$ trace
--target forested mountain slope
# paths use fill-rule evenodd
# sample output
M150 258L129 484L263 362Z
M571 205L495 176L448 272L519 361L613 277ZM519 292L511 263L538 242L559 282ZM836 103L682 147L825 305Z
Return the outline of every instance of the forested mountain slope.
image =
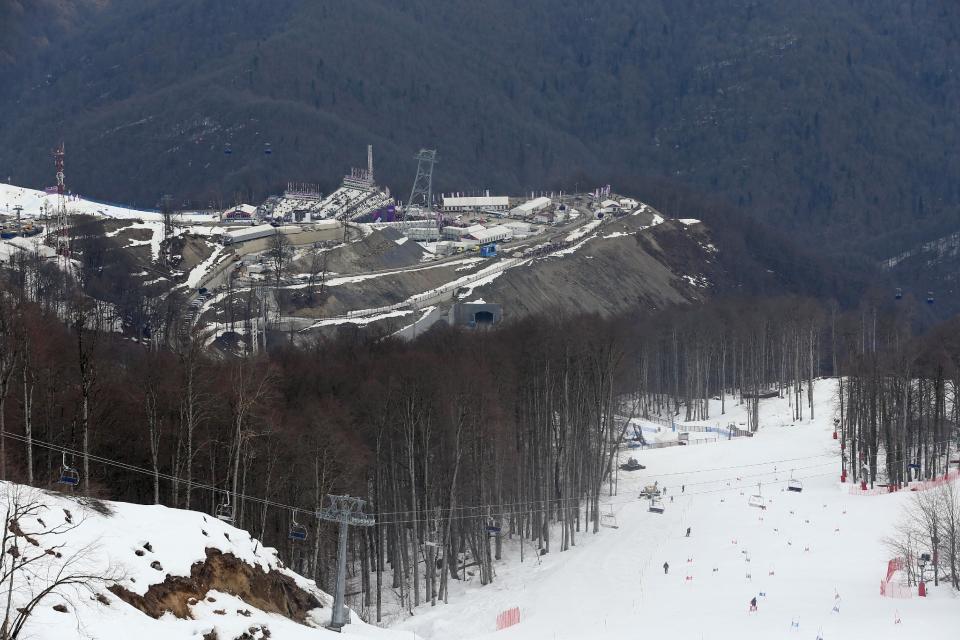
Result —
M291 180L334 182L348 165L362 163L363 144L376 145L378 178L405 193L414 171L411 154L421 146L437 147L443 159L436 176L439 189L495 188L513 191L611 181L627 188L657 177L718 195L776 224L840 250L864 249L877 259L945 233L957 223L957 102L958 6L952 3L851 0L797 4L786 0L677 3L664 0L533 0L520 4L504 1L358 0L354 2L145 0L68 3L0 3L3 25L0 172L22 184L45 185L51 173L48 150L62 135L68 143L68 182L81 192L152 204L163 191L204 204L217 198L232 200L237 190L256 196ZM263 143L272 143L273 156L262 154Z

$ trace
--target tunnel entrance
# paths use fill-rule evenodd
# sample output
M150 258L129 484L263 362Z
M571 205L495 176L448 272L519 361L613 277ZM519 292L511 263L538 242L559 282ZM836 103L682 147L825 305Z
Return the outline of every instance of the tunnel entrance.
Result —
M480 311L474 314L474 322L477 324L492 324L494 321L494 314L489 311Z

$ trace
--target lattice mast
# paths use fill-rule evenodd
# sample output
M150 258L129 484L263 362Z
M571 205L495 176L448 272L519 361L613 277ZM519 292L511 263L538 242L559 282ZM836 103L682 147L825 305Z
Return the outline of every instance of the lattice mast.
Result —
M69 257L71 252L71 242L69 222L66 200L65 175L64 171L65 163L65 145L62 141L54 151L56 174L57 201L55 215L55 234L56 252L58 256Z
M426 149L421 149L414 157L418 162L417 174L413 186L410 197L404 209L404 218L407 218L408 209L421 203L422 208L421 212L423 216L429 218L432 210L432 179L433 167L437 163L436 150Z

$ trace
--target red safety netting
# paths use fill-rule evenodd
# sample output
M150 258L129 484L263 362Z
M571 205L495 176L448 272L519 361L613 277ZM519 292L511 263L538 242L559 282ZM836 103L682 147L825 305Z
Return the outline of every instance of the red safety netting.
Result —
M520 612L519 608L515 607L501 612L497 617L496 626L497 630L501 630L519 623L520 621Z
M919 481L912 481L898 490L910 491L924 491L944 485L960 478L960 471L950 471L942 476L934 479ZM850 495L865 496L879 495L891 493L897 491L897 487L893 485L864 489L858 484L854 484L849 489Z
M895 574L904 569L905 563L904 558L894 558L889 561L885 579L881 580L880 587L880 592L881 596L900 599L905 599L912 598L913 594L913 590L910 586L901 584L893 581Z

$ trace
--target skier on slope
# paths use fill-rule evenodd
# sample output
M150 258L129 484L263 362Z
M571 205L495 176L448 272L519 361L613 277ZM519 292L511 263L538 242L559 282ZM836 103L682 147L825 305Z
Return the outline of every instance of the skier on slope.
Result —
M689 526L686 530L686 537L688 537L689 538L691 534L691 529Z
M750 602L750 606L749 611L753 612L757 611L757 598L753 597Z
M668 574L669 566L668 562L665 562L663 566L665 575Z

